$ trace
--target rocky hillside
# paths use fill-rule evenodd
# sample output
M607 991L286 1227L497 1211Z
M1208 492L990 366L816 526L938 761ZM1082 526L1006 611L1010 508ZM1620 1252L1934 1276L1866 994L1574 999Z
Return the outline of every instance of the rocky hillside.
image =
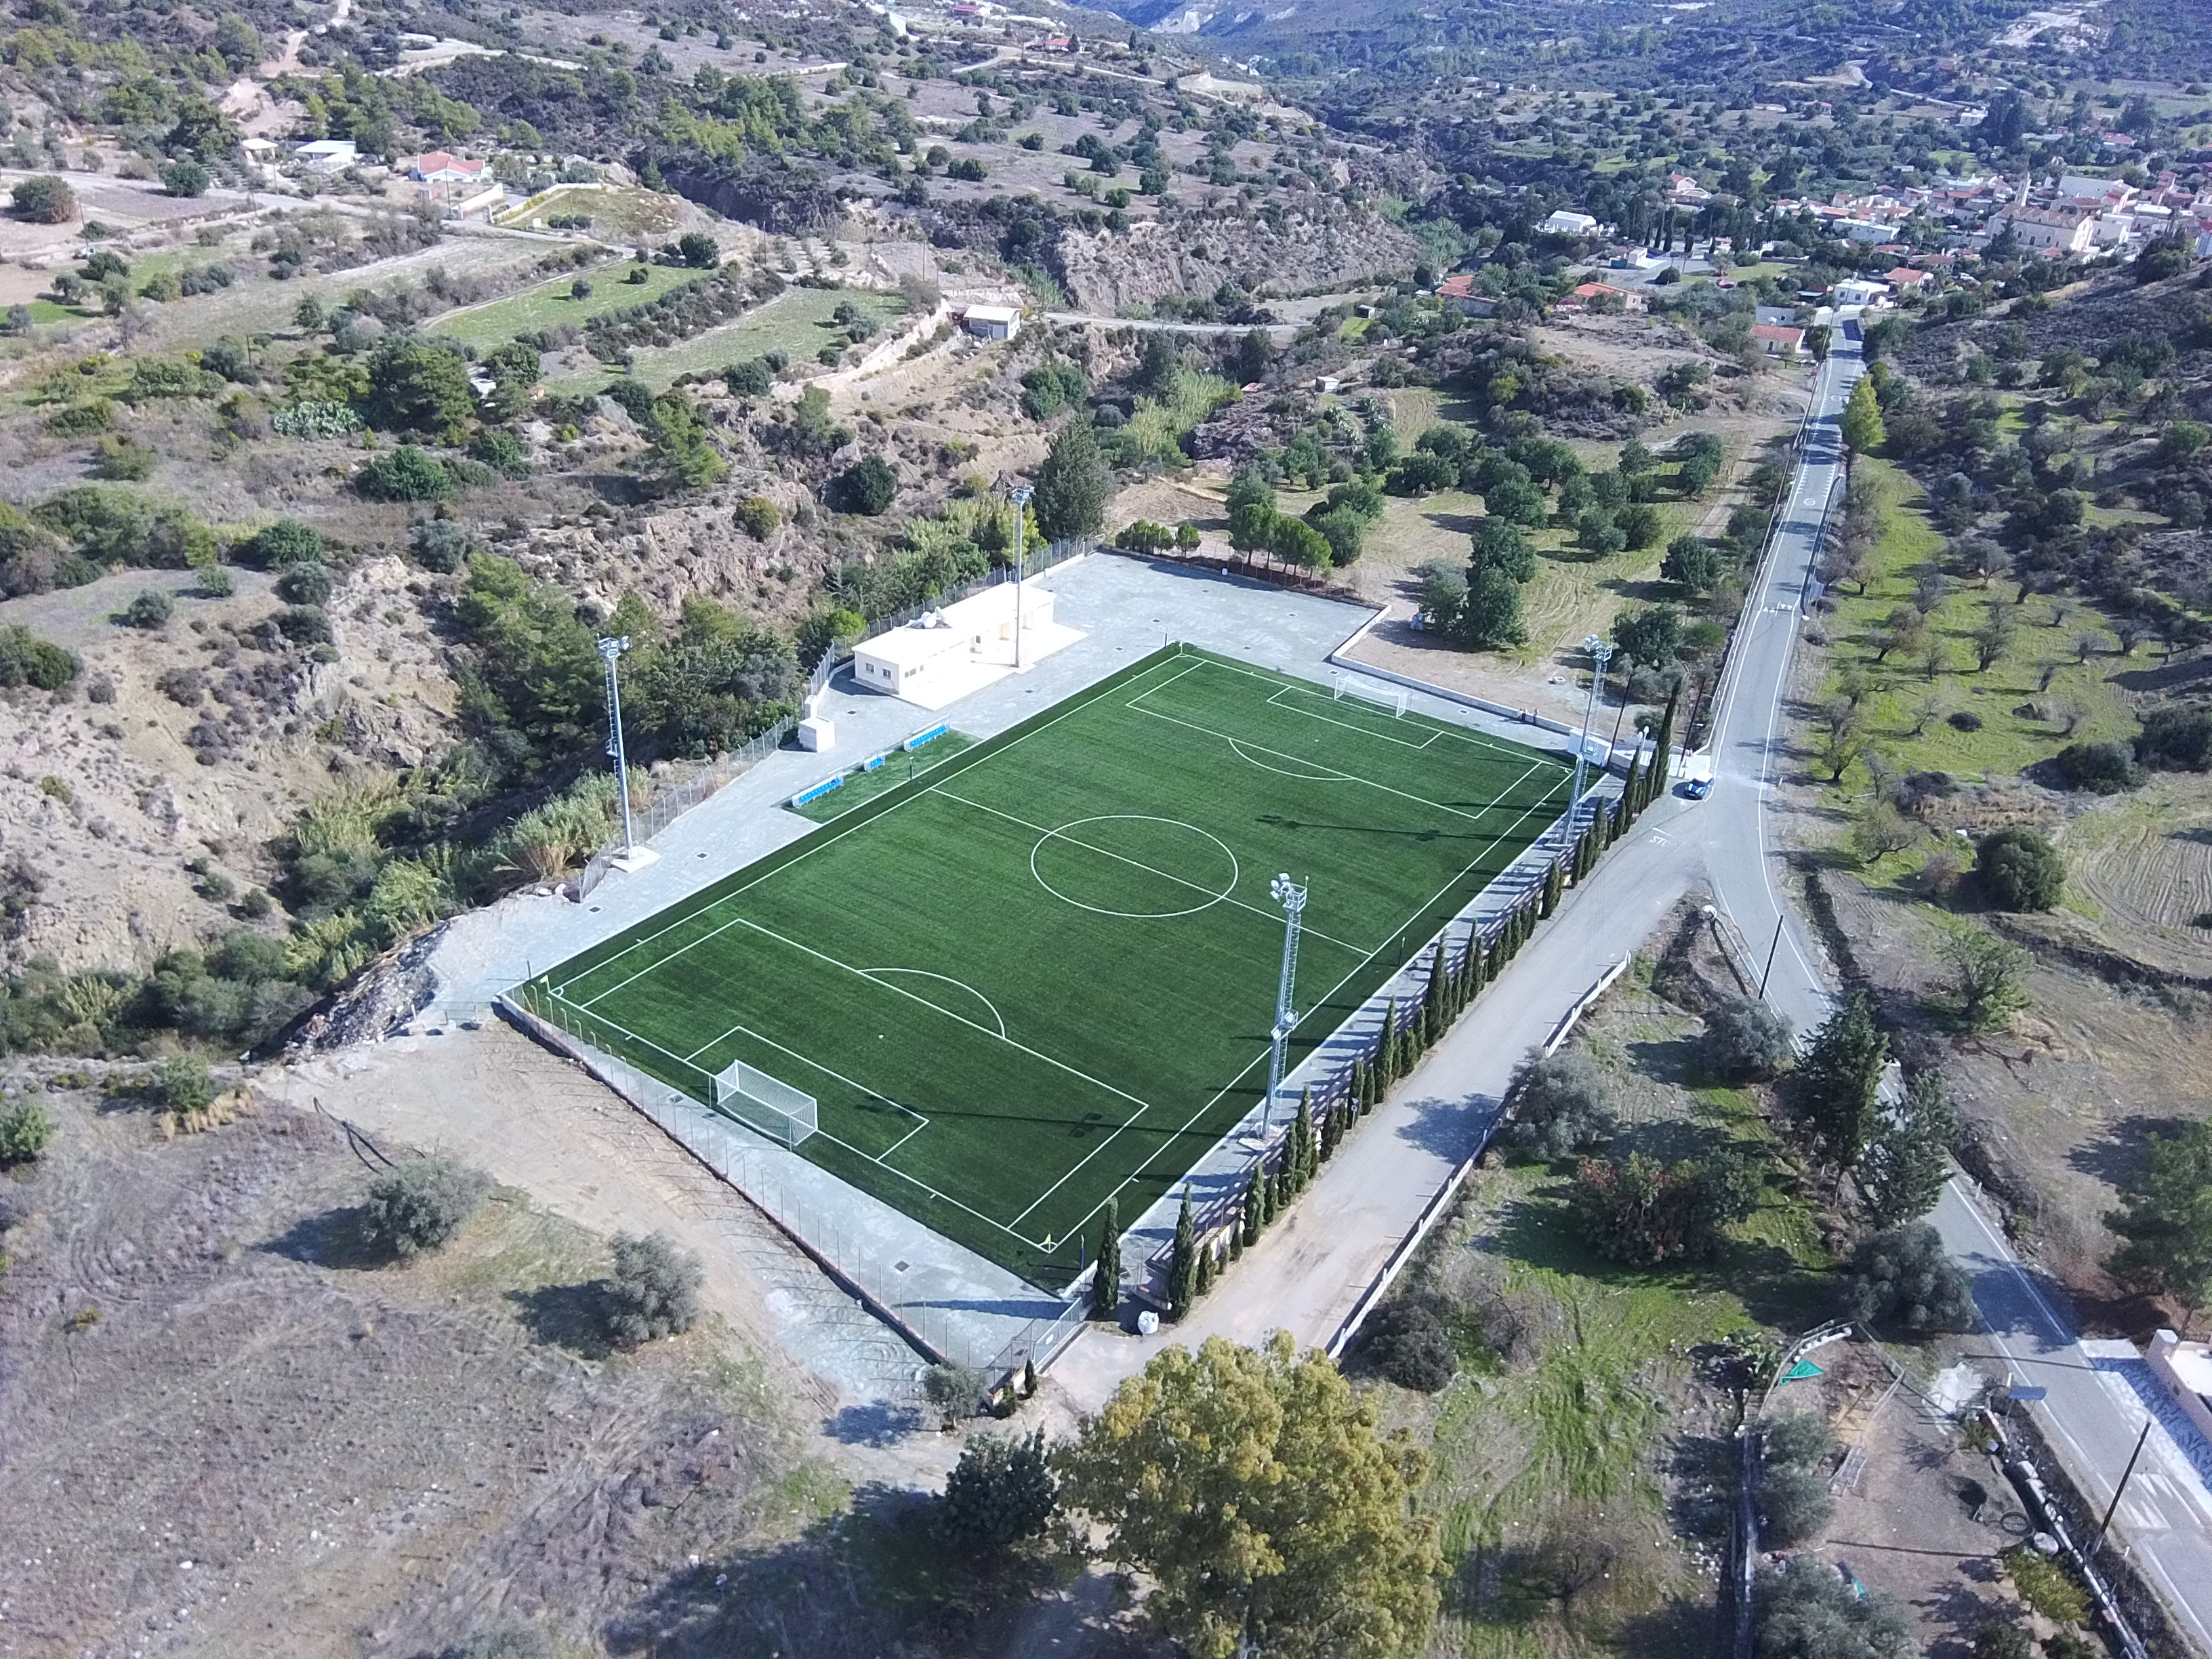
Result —
M1071 229L1060 239L1060 252L1067 290L1080 309L1105 316L1150 304L1167 296L1210 298L1226 283L1260 283L1261 294L1291 295L1352 284L1374 276L1406 275L1422 256L1417 240L1373 213L1309 197L1295 208L1267 207L1256 213L1195 211L1133 225L1127 234Z

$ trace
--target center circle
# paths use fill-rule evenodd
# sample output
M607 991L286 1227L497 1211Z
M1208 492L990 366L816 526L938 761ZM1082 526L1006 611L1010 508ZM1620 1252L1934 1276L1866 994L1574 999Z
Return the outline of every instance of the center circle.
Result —
M1046 832L1030 855L1032 874L1047 892L1075 908L1110 917L1137 920L1169 919L1193 915L1223 901L1233 891L1240 872L1234 854L1218 837L1182 821L1153 816L1128 814L1083 817Z

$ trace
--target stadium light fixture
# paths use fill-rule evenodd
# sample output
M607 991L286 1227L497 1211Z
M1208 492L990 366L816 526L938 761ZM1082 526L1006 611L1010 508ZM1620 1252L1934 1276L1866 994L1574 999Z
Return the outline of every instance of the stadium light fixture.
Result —
M1034 491L1028 486L1016 486L1010 492L1010 499L1016 508L1014 566L1013 640L1015 672L1023 669L1023 597L1026 513Z
M628 785L626 752L623 730L619 687L618 659L630 646L628 637L602 636L597 640L597 648L604 665L609 732L605 752L614 761L623 816L624 857L633 856L635 851L632 809Z
M1583 643L1594 659L1594 669L1587 702L1584 726L1577 738L1575 775L1568 823L1570 841L1582 805L1588 762L1589 744L1595 720L1595 704L1613 648L1609 641L1593 633ZM1607 764L1611 763L1608 751Z
M1285 908L1285 931L1279 975L1276 1017L1271 1036L1268 1088L1263 1109L1262 1135L1271 1130L1273 1108L1285 1072L1288 1039L1298 1019L1294 1009L1295 975L1303 912L1308 898L1308 888L1294 884L1285 872L1274 878L1270 885L1270 896Z

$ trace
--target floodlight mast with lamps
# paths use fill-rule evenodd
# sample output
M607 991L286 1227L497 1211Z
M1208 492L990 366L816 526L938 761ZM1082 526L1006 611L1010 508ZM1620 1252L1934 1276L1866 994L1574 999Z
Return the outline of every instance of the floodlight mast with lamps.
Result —
M1594 634L1583 641L1584 648L1591 654L1595 665L1586 708L1584 726L1577 738L1575 774L1568 823L1570 840L1581 811L1588 760L1588 747L1595 720L1595 704L1613 648L1608 641ZM1606 760L1610 764L1610 752Z
M597 641L597 648L604 664L609 726L605 752L614 761L623 825L624 856L635 853L634 820L627 778L626 751L623 731L617 660L630 644L627 637L602 636Z
M1262 1134L1272 1129L1273 1110L1285 1071L1287 1042L1298 1020L1294 1009L1295 975L1303 912L1308 897L1308 888L1293 884L1286 873L1279 874L1270 884L1270 896L1285 908L1285 930L1280 969L1276 1017L1271 1036L1268 1089L1263 1108Z
M1029 486L1018 486L1010 490L1010 499L1016 508L1014 566L1014 669L1018 673L1023 668L1022 642L1024 569L1026 512L1033 493Z

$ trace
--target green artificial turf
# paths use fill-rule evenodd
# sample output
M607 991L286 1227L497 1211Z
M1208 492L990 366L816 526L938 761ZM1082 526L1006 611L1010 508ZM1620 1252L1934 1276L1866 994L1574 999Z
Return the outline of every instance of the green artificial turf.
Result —
M1316 1043L1564 810L1571 768L1563 759L1442 722L1332 696L1329 689L1173 647L844 813L810 835L525 987L529 1006L703 1103L714 1102L713 1075L738 1059L817 1097L819 1128L799 1145L802 1155L1039 1285L1065 1286L1109 1198L1132 1221L1243 1115L1263 1092L1284 922L1268 884L1281 871L1310 887L1297 981L1301 1047Z

